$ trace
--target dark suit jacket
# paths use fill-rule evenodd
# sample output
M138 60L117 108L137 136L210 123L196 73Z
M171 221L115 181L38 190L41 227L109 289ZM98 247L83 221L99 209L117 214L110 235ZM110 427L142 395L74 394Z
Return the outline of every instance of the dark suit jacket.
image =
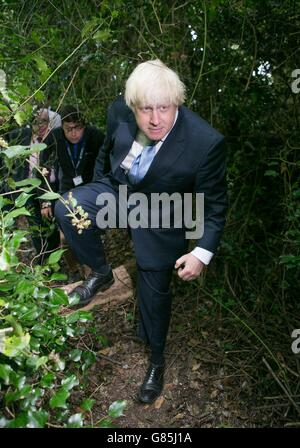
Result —
M204 235L195 243L200 247L215 252L220 240L225 221L225 212L227 207L225 174L226 170L224 147L224 137L196 114L184 106L180 106L177 121L153 161L143 180L133 187L128 180L128 187L133 191L138 191L146 194L166 192L170 194L174 193L195 192L204 193L205 214L204 219ZM132 146L137 130L137 126L133 112L126 105L123 99L119 98L111 106L108 113L107 132L105 140L98 157L94 173L94 181L98 181L107 175L113 180L117 177L117 170ZM186 253L188 241L185 240L185 229L144 229L140 228L131 230L134 245L138 264L145 269L162 269L172 267L178 257Z
M52 165L57 162L59 173L59 189L60 193L64 193L75 187L72 179L78 175L82 176L84 184L92 180L96 157L97 157L104 140L104 134L98 128L87 125L84 132L85 146L83 157L75 173L74 167L68 153L64 133L62 128L56 128L49 134L45 140L45 142L48 146L45 151L46 157L48 160L52 160Z

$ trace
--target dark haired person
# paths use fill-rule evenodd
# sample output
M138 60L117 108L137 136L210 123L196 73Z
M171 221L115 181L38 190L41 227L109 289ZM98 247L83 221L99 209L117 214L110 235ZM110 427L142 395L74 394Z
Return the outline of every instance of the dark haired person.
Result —
M52 160L48 169L55 167L56 175L58 182L58 189L61 194L66 193L75 187L84 185L92 180L95 163L97 157L104 140L104 135L101 130L96 127L87 124L84 116L76 107L69 105L61 109L62 125L49 134L45 142L48 146L45 153L49 155L47 160ZM69 275L76 274L79 268L76 258L69 248L65 253L65 259L68 265ZM52 216L51 202L44 202L42 206L44 215ZM64 243L63 236L61 235L63 245Z
M99 150L103 143L104 139L104 135L101 130L96 127L87 124L83 115L75 106L66 106L61 110L62 123L61 127L57 128L50 133L45 142L48 146L46 151L55 155L58 171L59 193L65 193L73 188L91 181L92 180L95 163Z

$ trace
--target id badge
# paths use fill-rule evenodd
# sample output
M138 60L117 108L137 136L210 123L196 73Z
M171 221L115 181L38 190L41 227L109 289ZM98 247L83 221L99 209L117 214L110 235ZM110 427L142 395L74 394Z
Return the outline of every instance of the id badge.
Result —
M74 177L73 180L74 186L77 186L83 183L83 180L81 175Z

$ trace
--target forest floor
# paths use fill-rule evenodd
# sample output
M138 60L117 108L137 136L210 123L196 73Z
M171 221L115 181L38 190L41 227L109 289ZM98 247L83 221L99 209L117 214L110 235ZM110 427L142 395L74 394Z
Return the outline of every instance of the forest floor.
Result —
M141 405L136 398L139 387L143 380L148 364L148 353L145 345L136 338L136 322L137 308L134 289L133 297L122 304L102 307L97 306L93 310L94 318L78 347L98 353L96 362L90 369L83 389L73 396L75 406L84 398L89 397L95 400L89 422L94 425L106 416L110 404L116 400L127 400L127 405L123 417L119 418L116 423L120 428L184 428L261 427L280 426L280 414L267 402L257 398L255 387L255 378L251 377L251 353L242 353L248 350L236 350L231 345L232 334L221 314L216 318L212 311L213 303L205 298L201 297L201 289L198 284L189 285L179 280L175 273L173 284L173 312L166 350L166 363L165 386L162 394L153 405ZM110 231L105 239L105 243L109 261L113 268L124 264L135 285L135 263L126 231Z
M125 230L111 230L106 234L105 243L107 258L113 269L123 265L131 277L133 284L133 294L127 301L116 304L97 305L92 309L93 320L86 323L86 334L75 344L78 348L96 353L96 361L83 377L79 388L74 389L70 399L76 412L82 412L79 406L84 398L94 399L94 404L89 416L85 415L85 424L95 426L107 417L109 407L115 400L126 400L127 404L123 416L114 421L118 428L230 428L279 427L291 425L292 410L284 395L262 392L262 383L270 383L270 375L262 379L260 375L263 352L260 346L254 347L248 332L245 328L232 325L232 318L226 316L222 311L202 290L203 278L193 282L182 282L175 272L172 284L173 300L173 310L166 348L166 364L165 383L162 395L151 405L140 404L136 397L148 365L149 353L147 348L136 336L136 328L138 315L135 285L135 261L130 240ZM66 264L62 263L62 272L67 273ZM213 262L209 269L213 272Z

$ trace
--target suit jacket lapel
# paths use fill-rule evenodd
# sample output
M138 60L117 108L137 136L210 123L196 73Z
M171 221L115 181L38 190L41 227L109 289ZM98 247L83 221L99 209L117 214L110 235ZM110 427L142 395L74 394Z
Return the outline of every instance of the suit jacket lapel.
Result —
M113 173L115 172L122 162L128 153L131 147L136 135L137 129L137 125L135 121L133 116L132 120L128 122L121 122L117 129L113 148L113 154L111 154L111 164Z

